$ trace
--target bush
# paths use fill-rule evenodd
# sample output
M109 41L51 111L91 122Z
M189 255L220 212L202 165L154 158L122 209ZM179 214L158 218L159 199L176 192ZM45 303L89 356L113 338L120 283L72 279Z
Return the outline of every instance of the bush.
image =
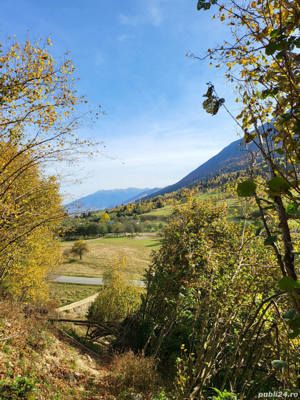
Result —
M82 240L75 241L71 249L71 254L72 254L79 257L81 261L83 256L83 255L89 251L88 246L86 242Z
M138 288L128 285L124 276L120 272L113 269L113 270L103 275L104 284L94 303L90 307L88 313L88 319L95 321L118 321L123 319L134 312L139 307L141 290Z
M1 400L11 400L24 399L31 400L35 399L34 393L35 389L35 384L30 378L26 377L16 377L13 381L3 380L0 381L0 386Z
M159 389L160 378L156 370L156 362L154 358L150 357L145 357L141 355L135 355L132 351L116 356L113 361L112 365L111 386L115 388L117 395L133 394L141 393L145 396L156 393Z
M221 391L216 388L213 388L214 392L215 391L216 394L217 395L212 397L212 400L236 400L237 398L237 396L233 393L226 391L228 390Z
M153 255L152 264L147 272L147 293L143 298L141 309L133 317L124 323L125 327L116 342L119 348L130 348L158 358L165 374L176 378L176 399L187 399L193 393L194 398L208 398L212 387L228 388L248 399L254 398L257 392L278 389L284 385L296 386L299 372L296 366L299 349L295 351L289 342L283 322L277 317L286 307L285 298L277 299L275 304L269 301L270 296L274 296L274 287L278 277L274 256L264 244L263 239L255 234L255 229L251 226L243 228L240 224L230 223L225 205L217 205L213 203L190 202L177 208L163 232L160 249ZM289 368L281 369L280 375L272 366L271 359L279 359L279 353L281 360L288 361ZM227 396L232 395L221 391L218 396Z

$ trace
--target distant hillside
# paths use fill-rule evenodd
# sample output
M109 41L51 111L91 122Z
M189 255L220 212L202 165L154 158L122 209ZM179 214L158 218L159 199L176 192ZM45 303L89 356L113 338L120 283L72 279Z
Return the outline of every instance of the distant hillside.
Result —
M98 210L115 207L119 205L128 203L150 195L158 190L158 188L148 189L150 188L128 188L125 189L100 190L96 192L76 200L70 203L65 206L68 212L78 212Z
M143 199L149 199L159 195L173 192L185 187L189 187L196 184L214 177L221 174L238 171L246 168L248 161L247 152L243 140L240 139L233 142L203 164L191 172L175 184L166 187L162 189L156 188L134 188L106 190L100 190L94 193L69 203L66 207L69 212L78 212L98 210L115 207L119 205L134 202ZM250 144L247 150L255 150L254 144Z
M201 181L209 179L223 173L234 172L245 168L247 164L247 152L243 140L240 139L233 142L223 149L223 150L187 175L176 183L159 190L147 197L149 198L178 190L182 188L191 186ZM255 145L250 145L249 149L253 150Z

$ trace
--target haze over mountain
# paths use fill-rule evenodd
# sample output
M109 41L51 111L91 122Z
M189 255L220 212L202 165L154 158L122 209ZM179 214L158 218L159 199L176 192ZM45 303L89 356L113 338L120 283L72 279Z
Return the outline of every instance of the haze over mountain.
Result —
M205 180L210 179L220 174L237 171L246 168L248 160L245 145L242 139L238 139L227 146L217 154L201 165L176 183L161 189L157 188L131 188L123 189L101 190L74 201L66 205L68 212L81 212L91 210L99 210L109 208L143 199L150 198L172 192L182 188L191 186ZM254 150L254 146L252 143L247 149Z
M238 139L227 146L217 154L191 172L175 184L168 186L153 193L148 196L149 198L178 190L182 188L191 186L198 183L203 180L209 179L223 173L233 172L244 169L247 164L247 151L252 150L254 150L254 144L250 144L247 150L242 139Z
M118 205L136 201L142 198L150 195L154 192L158 191L158 188L128 188L125 189L100 190L96 192L89 195L85 196L66 205L66 209L70 212L80 212L96 210L100 210L114 207Z

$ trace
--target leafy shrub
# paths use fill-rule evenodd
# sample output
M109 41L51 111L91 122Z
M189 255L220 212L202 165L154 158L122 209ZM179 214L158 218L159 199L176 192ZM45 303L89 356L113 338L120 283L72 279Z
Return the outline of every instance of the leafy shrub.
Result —
M140 289L129 285L128 284L123 274L114 269L103 275L104 284L94 303L90 307L88 313L88 319L95 321L117 321L125 318L132 313L139 307L140 301Z
M154 396L152 399L153 400L167 400L169 399L165 391L163 390L160 391L160 392L155 395Z
M226 391L228 390L220 391L219 389L215 388L212 389L216 392L216 396L214 396L213 395L212 400L236 400L237 398L237 396L233 393Z
M22 377L18 376L13 381L3 380L0 381L0 386L1 400L9 400L22 399L31 400L35 399L34 393L35 391L35 384L32 379L26 377Z
M81 261L83 256L83 255L89 251L88 246L86 242L82 240L77 240L79 241L75 241L71 249L71 254L72 254L79 257Z
M194 398L206 398L212 387L231 387L234 392L241 393L247 398L253 398L260 389L265 391L285 385L293 386L297 381L298 370L296 366L298 356L289 342L284 326L278 315L285 307L285 299L280 297L280 293L274 293L274 286L278 276L273 255L264 244L263 239L256 235L253 227L244 227L240 224L229 222L226 206L212 203L190 202L177 208L164 230L160 250L153 254L152 264L146 275L147 283L147 295L143 297L142 306L132 319L125 321L127 325L117 340L123 347L141 351L160 360L160 367L171 377L176 377L176 391L180 399L187 399L193 394ZM269 361L277 357L289 363L290 368L276 371ZM276 304L271 301L277 297Z

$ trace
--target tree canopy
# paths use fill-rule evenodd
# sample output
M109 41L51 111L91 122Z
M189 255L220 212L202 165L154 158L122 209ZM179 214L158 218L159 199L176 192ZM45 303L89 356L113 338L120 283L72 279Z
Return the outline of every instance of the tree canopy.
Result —
M291 219L297 218L300 201L299 170L300 155L299 150L300 106L299 95L300 74L299 63L299 52L300 42L298 33L299 19L299 2L284 0L264 0L239 2L233 1L208 1L198 0L198 10L216 9L214 17L229 25L231 32L231 41L226 41L213 49L209 49L205 57L218 67L224 68L226 77L234 85L238 95L236 101L241 102L241 110L237 117L233 115L216 92L214 86L210 83L203 105L207 112L215 115L221 106L225 107L243 131L246 143L254 142L258 150L259 159L252 156L250 179L239 186L239 194L243 196L254 196L260 213L263 226L267 237L266 244L272 246L283 277L290 282L293 305L300 311L298 273L296 264L297 238L291 228ZM265 185L268 189L263 198L259 196L253 177L253 171L258 161L261 165L260 166L265 172ZM268 222L268 211L271 207L277 218L278 227L274 229Z

